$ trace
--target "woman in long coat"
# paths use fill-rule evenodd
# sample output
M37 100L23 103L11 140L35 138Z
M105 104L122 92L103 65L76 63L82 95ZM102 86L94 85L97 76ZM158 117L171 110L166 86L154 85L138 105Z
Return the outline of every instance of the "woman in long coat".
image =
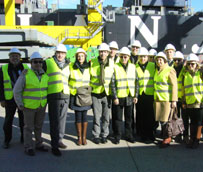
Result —
M177 80L176 73L174 69L174 68L168 66L166 55L162 52L159 52L156 57L155 59L157 67L154 78L154 91L155 111L155 119L161 123L162 133L164 133L166 125L169 119L169 115L170 115L172 109L176 108L176 102L178 101L177 84ZM159 147L163 148L167 147L170 144L171 140L171 136L167 135L169 134L164 134L162 143Z

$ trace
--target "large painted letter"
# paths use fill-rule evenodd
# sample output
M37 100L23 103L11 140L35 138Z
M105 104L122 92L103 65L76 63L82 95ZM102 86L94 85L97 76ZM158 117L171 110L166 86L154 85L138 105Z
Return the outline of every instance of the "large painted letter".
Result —
M29 26L30 24L30 18L33 16L30 14L19 14L17 15L20 19L20 25L23 26Z
M151 47L156 48L158 47L158 20L162 17L160 16L154 16L150 17L153 19L153 35L151 32L148 28L144 23L140 17L141 16L128 16L129 20L130 18L131 24L131 28L130 32L131 44L135 39L135 28L137 28L141 34L142 34L145 39L149 44Z

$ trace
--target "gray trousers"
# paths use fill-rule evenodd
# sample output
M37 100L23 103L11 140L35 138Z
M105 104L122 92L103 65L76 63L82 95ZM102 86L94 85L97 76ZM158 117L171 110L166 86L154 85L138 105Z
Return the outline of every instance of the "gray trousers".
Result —
M54 100L50 100L48 103L48 108L50 124L50 130L51 140L51 144L52 148L58 148L58 143L61 142L62 142L63 136L64 138L66 123L67 113L69 101L69 99L65 99L59 100L61 99L58 99Z
M94 96L92 96L93 104L93 112L94 116L93 123L93 128L92 133L95 138L99 138L101 134L101 137L107 137L109 134L109 128L110 112L110 108L108 104L107 96L106 96L102 98L98 98ZM101 122L101 127L100 125Z
M24 117L24 146L26 150L29 149L34 149L34 143L32 137L32 132L34 131L35 138L36 142L35 141L36 147L40 147L41 146L43 141L42 140L41 136L43 123L45 115L45 113L46 105L45 107L36 109L29 109L25 108L23 111Z

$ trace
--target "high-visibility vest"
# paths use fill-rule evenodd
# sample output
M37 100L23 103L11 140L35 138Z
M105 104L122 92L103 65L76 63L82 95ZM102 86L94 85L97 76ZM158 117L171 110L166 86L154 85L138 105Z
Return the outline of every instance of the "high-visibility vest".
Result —
M159 73L158 74L158 70L156 70L154 78L154 100L163 101L172 101L172 86L169 80L169 75L171 71L173 68L168 66L166 67Z
M135 91L136 73L136 68L134 64L130 63L129 62L127 68L126 72L121 64L122 63L116 63L114 69L115 67L115 76L117 92L117 97L120 98L128 97L129 95L133 97L135 96Z
M73 62L71 65L70 63L70 69L69 84L70 92L72 95L76 95L77 91L77 87L78 88L82 86L89 86L90 82L90 75L89 68L84 69L84 71L82 74L79 68L75 69L73 68L74 64Z
M143 71L138 63L136 65L137 72L138 76L139 84L139 95L142 95L143 91L146 95L154 95L154 80L155 68L155 64L151 62L148 62L148 63L144 72Z
M47 74L43 74L41 78L41 80L39 80L35 73L30 69L28 69L28 71L25 76L25 87L23 91L23 101L24 107L31 109L36 109L40 107L44 107L46 105L47 101L47 96L48 82L49 78Z
M182 67L182 68L177 79L178 85L178 98L180 98L181 100L182 96L182 83L183 77L185 73L185 67Z
M69 94L69 90L68 81L70 72L69 70L69 66L68 64L65 68L61 70L57 65L53 57L51 58L46 60L47 70L46 72L49 77L48 88L48 94L58 93L63 92L65 94Z
M4 91L4 95L6 100L11 100L13 97L13 91L12 82L10 77L8 73L8 64L6 64L2 66L3 78ZM23 64L24 69L28 69L29 68L27 64Z
M90 81L90 85L92 88L92 93L99 94L104 92L105 90L106 95L109 95L110 93L110 84L111 80L114 70L113 65L106 66L104 70L105 76L105 82L102 86L99 82L100 72L100 64L98 60L99 59L94 59L91 61L90 74L91 77Z
M198 71L198 73L197 71L193 77L192 77L190 73L188 72L187 71L184 77L184 89L186 100L186 104L202 103L203 101L203 82L201 78L200 71Z

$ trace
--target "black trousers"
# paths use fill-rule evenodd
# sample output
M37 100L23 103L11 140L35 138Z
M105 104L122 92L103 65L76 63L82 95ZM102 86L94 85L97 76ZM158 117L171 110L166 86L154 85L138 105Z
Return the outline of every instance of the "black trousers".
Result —
M145 138L153 138L153 134L155 123L155 118L153 106L153 96L149 95L145 95L144 93L138 97L138 102L136 105L136 126L137 134L142 137Z
M115 136L117 139L121 139L122 133L122 124L123 112L124 110L125 124L125 137L127 138L131 138L133 137L132 126L132 111L133 105L127 106L125 106L115 105L115 114L116 112L115 119Z
M112 124L112 129L114 135L115 133L115 127L116 113L116 104L115 106L113 102L112 101L112 106L111 110L112 118L111 120Z
M48 103L48 108L50 124L50 128L51 144L52 148L58 148L58 144L61 139L61 142L63 138L65 133L65 129L66 123L67 113L69 101L69 99L56 99L54 100L49 100Z
M19 125L21 133L21 137L23 137L23 133L24 121L23 112L18 109L16 104L14 103L6 103L5 110L5 118L3 128L5 137L4 142L9 143L11 141L12 137L12 127L14 116L16 112L17 108L18 110Z

